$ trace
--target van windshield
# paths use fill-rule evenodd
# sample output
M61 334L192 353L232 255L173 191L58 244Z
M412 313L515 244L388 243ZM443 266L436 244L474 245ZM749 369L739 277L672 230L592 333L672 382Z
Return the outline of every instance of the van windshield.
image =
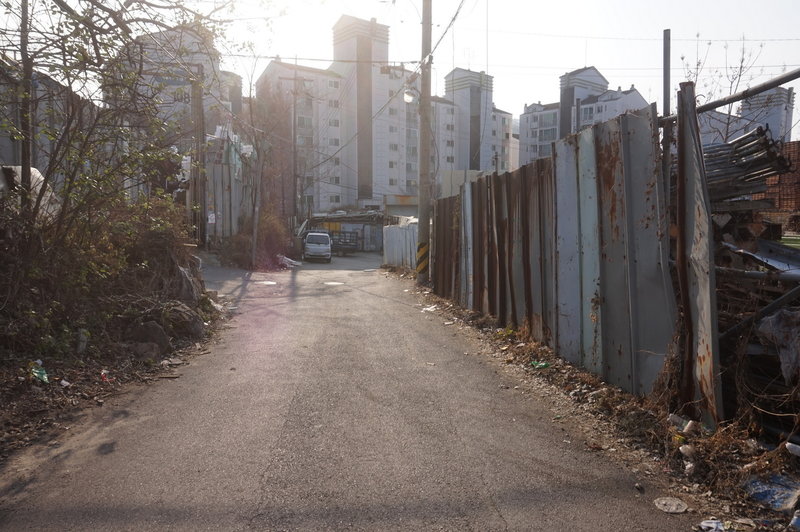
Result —
M306 242L313 244L329 244L329 238L327 235L315 234L311 234L307 236Z

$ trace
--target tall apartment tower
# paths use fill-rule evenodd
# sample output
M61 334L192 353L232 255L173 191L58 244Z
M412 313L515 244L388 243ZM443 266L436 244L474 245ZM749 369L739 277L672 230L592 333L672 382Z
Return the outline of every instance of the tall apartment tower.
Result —
M446 96L460 111L457 115L458 136L456 140L458 161L463 168L457 169L478 170L490 170L493 164L492 159L494 154L490 150L490 144L484 141L490 132L487 132L488 124L492 110L493 82L493 77L483 72L475 72L457 67L445 77L445 88Z

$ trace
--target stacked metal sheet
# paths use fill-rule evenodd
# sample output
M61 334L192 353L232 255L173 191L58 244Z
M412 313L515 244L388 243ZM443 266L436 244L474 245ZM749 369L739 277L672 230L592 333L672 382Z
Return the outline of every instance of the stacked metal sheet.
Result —
M708 188L712 203L767 191L766 178L790 171L791 161L781 154L782 143L773 140L769 128L757 128L727 143L703 146L704 157Z

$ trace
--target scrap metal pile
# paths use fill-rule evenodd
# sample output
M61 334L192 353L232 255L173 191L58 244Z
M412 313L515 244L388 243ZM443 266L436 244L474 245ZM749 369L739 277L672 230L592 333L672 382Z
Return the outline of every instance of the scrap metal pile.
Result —
M704 161L708 190L714 211L729 210L725 207L733 207L736 203L725 201L740 199L749 195L767 192L767 178L786 173L791 170L791 161L782 155L782 142L774 140L768 127L764 128L760 126L729 142L703 146ZM677 165L673 161L672 170L674 184L677 173Z

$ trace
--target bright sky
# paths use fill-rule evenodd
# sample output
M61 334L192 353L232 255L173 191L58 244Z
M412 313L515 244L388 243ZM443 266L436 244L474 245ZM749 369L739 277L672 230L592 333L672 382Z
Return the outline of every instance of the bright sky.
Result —
M560 74L586 66L595 66L609 81L610 88L635 86L647 101L656 101L662 113L662 50L663 29L672 29L672 105L679 82L686 79L685 63L705 62L697 92L717 98L729 93L725 65L738 65L743 44L751 66L738 90L800 67L800 14L796 0L772 0L763 6L742 0L646 2L628 0L539 2L531 0L463 0L463 7L434 54L433 89L435 94L444 94L444 76L456 66L494 75L494 100L497 107L519 116L525 103L558 101ZM279 55L288 61L298 57L298 64L326 68L332 58L332 27L343 14L377 21L390 27L389 61L418 61L420 54L422 0L261 0L239 0L231 17L242 18L228 34L233 42L253 41L255 53L261 56ZM453 18L462 0L433 0L433 44L437 42ZM222 66L243 75L245 86L254 71L256 79L270 61L266 57L256 60L230 55ZM793 138L800 139L800 111L795 108ZM725 86L712 89L707 83L720 73ZM223 54L243 54L231 44L222 46ZM800 80L784 86L800 91Z

